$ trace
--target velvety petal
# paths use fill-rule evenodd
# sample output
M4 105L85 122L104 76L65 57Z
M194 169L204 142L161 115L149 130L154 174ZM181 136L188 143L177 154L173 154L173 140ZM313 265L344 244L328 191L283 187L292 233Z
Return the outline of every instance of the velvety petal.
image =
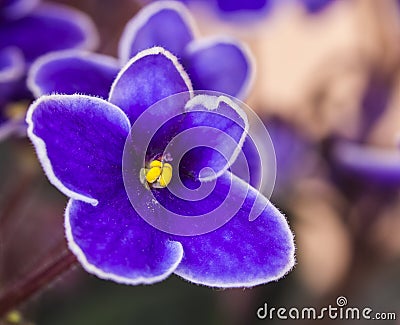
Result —
M302 1L306 9L311 13L317 13L324 9L326 7L335 0L299 0Z
M171 95L183 92L192 91L191 82L183 68L178 62L177 58L163 48L155 47L150 49L143 51L130 60L120 72L112 85L109 98L109 101L122 109L128 116L132 123L149 107L158 101Z
M294 245L293 236L284 217L269 201L253 188L228 172L218 179L213 192L203 200L190 203L171 198L163 202L171 209L179 211L181 215L191 215L194 211L203 213L205 209L211 210L217 207L220 211L214 210L214 218L226 219L227 215L232 215L231 219L221 227L211 232L197 236L173 236L175 240L182 243L184 251L184 256L175 273L192 282L205 285L219 287L247 287L265 283L276 280L285 275L294 266Z
M113 57L82 51L60 51L50 53L43 56L36 60L30 69L28 75L28 87L36 97L46 94L56 93L65 94L73 94L77 93L101 97L107 99L112 83L120 70L118 62Z
M240 152L247 135L249 127L247 117L244 111L235 103L227 97L223 96L215 96L199 95L190 100L186 105L187 117L181 122L179 132L183 133L181 139L177 139L171 146L171 156L174 157L174 151L180 152L183 146L191 150L186 152L181 161L181 171L203 180L211 180L219 176L234 163ZM214 170L211 172L203 169L208 167Z
M0 50L0 107L6 103L8 99L12 94L15 86L19 81L23 77L25 69L25 65L23 57L21 52L17 48L11 47Z
M250 53L244 45L227 38L216 37L216 38L205 39L191 42L187 48L184 58L184 64L195 89L202 90L211 90L220 92L243 99L247 96L253 77L254 70Z
M333 152L333 157L335 162L342 170L352 177L356 177L368 183L372 181L389 185L394 185L398 186L400 183L400 151L396 150L396 148L391 149L377 148L346 141L339 141L334 147Z
M116 185L122 184L122 155L124 144L130 128L130 124L125 114L117 107L99 98L80 95L53 95L51 96L43 96L31 105L27 114L28 134L35 147L40 161L51 183L68 196L93 204L97 204L99 198L111 195Z
M155 46L159 46L164 48L171 52L176 56L181 57L187 44L192 40L194 33L190 14L186 8L178 2L172 1L164 1L151 4L145 7L138 13L134 17L126 26L120 41L119 48L119 56L124 64L131 58L141 51Z
M106 201L101 201L96 207L80 201L71 200L67 208L65 218L66 234L70 248L75 254L85 269L101 278L127 284L135 284L152 283L163 280L174 271L181 260L183 253L182 247L180 243L168 240L167 235L155 229L138 216L132 207L123 189L121 194L114 198L110 198Z
M93 49L97 46L98 38L94 24L88 16L77 10L65 6L52 4L47 4L38 6L28 15L18 20L6 22L0 24L0 48L8 46L14 46L20 48L24 54L26 61L31 62L38 57L48 52L52 51L76 48L83 49Z

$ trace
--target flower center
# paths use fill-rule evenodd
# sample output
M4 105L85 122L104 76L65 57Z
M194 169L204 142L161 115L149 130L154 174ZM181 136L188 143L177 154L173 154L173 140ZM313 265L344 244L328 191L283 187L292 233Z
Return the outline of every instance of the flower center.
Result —
M163 188L167 187L170 182L172 178L172 166L168 163L163 162L159 160L154 160L149 164L149 168L142 168L140 172L140 179L143 184L147 187L152 186L150 187L157 188Z

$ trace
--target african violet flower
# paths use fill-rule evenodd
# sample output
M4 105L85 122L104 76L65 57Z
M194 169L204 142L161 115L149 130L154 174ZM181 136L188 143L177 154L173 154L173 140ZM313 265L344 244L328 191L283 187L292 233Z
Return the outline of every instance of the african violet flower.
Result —
M241 98L246 97L253 77L253 70L249 52L243 44L225 37L215 37L196 40L191 15L182 4L171 1L165 1L160 3L151 4L143 9L127 24L119 44L119 55L121 64L125 64L128 60L142 50L156 46L161 46L177 56L192 80L195 89L217 91ZM106 98L113 80L119 70L117 62L111 58L88 53L68 52L61 54L50 54L38 60L33 66L28 83L36 97L54 92L72 94L76 92L99 96Z
M368 183L383 184L386 186L390 185L398 187L400 184L400 151L395 149L383 148L359 143L347 140L341 140L334 145L333 155L336 163L345 173L363 180Z
M335 0L300 0L303 4L309 13L317 13L324 9Z
M277 165L277 171L276 180L274 188L273 198L277 200L287 200L289 194L293 188L293 185L299 182L300 180L310 176L315 169L317 159L310 140L303 134L297 130L289 123L276 118L270 119L265 118L263 119L274 146ZM300 160L302 163L298 164Z
M377 76L373 76L370 81L366 90L362 103L362 115L360 131L357 139L335 139L332 148L332 156L334 164L339 167L339 171L365 181L368 183L374 182L375 185L382 184L386 186L399 186L400 182L400 153L396 147L390 148L384 148L370 145L366 139L376 123L385 112L387 110L391 93L391 88L387 81Z
M262 18L269 14L274 7L278 5L285 5L290 1L299 1L309 13L313 14L321 11L335 0L206 0L208 1L200 0L179 0L182 2L189 4L206 5L221 14L222 18L232 18L236 21L252 19ZM165 0L156 0L160 2ZM144 3L149 1L143 0Z
M30 107L27 115L28 133L37 151L38 156L49 179L58 189L71 198L65 213L66 236L70 247L86 270L102 278L127 284L154 283L174 273L190 281L210 286L225 287L253 286L280 278L292 268L294 261L293 237L283 215L263 196L228 170L245 138L248 123L241 109L223 96L193 95L191 82L176 57L164 49L156 47L141 52L129 61L119 73L113 84L107 101L85 95L50 95L41 97ZM160 231L142 219L141 211L156 221L163 221L168 214L164 209L179 214L186 221L221 206L219 217L223 217L237 201L242 202L232 218L221 227L211 232L189 236ZM229 164L222 163L220 156L212 154L208 148L197 148L178 163L172 152L164 152L176 134L198 127L211 127L228 135L229 140L203 132L201 138L214 147L224 152ZM169 190L176 185L174 174L186 184L215 184L210 194L199 201L181 199ZM161 122L160 128L146 148L144 139L150 128ZM205 167L213 168L216 174L205 183L200 172ZM184 136L175 148L198 141L200 137ZM161 107L153 104L171 95L182 93L177 101L162 101ZM132 153L130 161L123 166L123 151ZM252 206L260 216L250 223ZM164 123L172 113L179 116ZM129 175L130 183L124 185L125 175Z
M31 95L26 88L25 82L26 70L37 57L49 52L73 48L80 49L95 49L98 39L94 25L88 17L79 11L61 5L51 4L38 4L38 0L10 0L1 2L0 8L0 121L5 122L14 114L6 108L8 103L25 99L30 99ZM8 128L10 125L2 126Z

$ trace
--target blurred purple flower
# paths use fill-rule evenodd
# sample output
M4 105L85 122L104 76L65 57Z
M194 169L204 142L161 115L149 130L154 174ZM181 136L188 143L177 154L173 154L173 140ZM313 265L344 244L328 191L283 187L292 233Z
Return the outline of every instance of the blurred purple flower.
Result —
M297 183L300 179L311 175L316 169L317 158L315 152L313 151L312 144L304 135L294 129L294 127L288 123L277 119L271 119L264 121L274 146L277 164L277 170L276 181L274 189L273 198L286 200L288 196L288 193L293 189L293 185Z
M378 76L373 76L370 80L362 102L362 117L360 130L358 138L352 140L336 139L333 144L331 154L334 164L345 174L354 178L355 177L368 183L396 186L400 186L400 152L395 147L391 148L383 148L373 146L367 143L367 138L374 125L385 112L387 108L391 94L391 88L388 81Z
M335 1L336 0L300 0L303 4L309 13L317 13L324 9L329 5Z
M198 5L205 6L216 12L222 19L227 20L231 20L234 22L248 22L251 20L258 19L263 17L269 13L273 7L275 0L253 0L249 1L237 0L177 0L175 1L184 3L190 7L190 5ZM151 2L159 2L172 1L170 0L141 0L142 3L147 4Z
M276 6L285 5L293 1L299 1L310 14L317 14L327 7L336 0L205 0L176 0L188 4L206 5L219 14L220 14L221 18L231 20L235 22L250 22L250 20L255 20L263 18L271 12ZM150 1L148 0L143 0L144 4ZM156 0L159 1L166 1L164 0Z
M24 16L28 13L38 4L40 0L2 0L0 4L0 19L3 20L9 20L16 19L20 18Z
M157 47L140 52L125 65L112 85L108 101L84 95L55 95L43 96L30 106L27 117L29 136L36 148L38 156L49 179L58 189L71 198L65 214L66 234L70 247L86 270L102 278L127 284L154 283L174 273L192 282L215 287L247 287L279 279L293 267L294 259L293 237L283 215L257 191L228 171L229 166L204 148L198 148L195 155L184 156L179 165L170 156L167 164L163 159L166 145L177 133L199 126L210 126L224 131L234 140L234 144L204 134L205 139L222 150L224 154L232 159L245 138L247 121L242 111L223 98L205 95L192 97L192 84L175 56L164 49ZM176 112L180 118L171 120L158 132L146 150L145 161L133 160L127 169L137 187L130 188L136 197L135 202L156 218L163 219L163 207L187 218L211 211L220 205L225 206L222 215L232 212L230 206L242 198L244 202L226 224L214 231L196 236L180 236L162 232L145 222L132 207L123 181L122 164L124 145L131 128L140 115L161 99L185 91L185 103L173 103L152 114L147 123L136 123L139 134L146 134L150 124L163 122L170 112ZM199 201L184 200L174 195L162 182L165 168L180 176L184 182L198 182L198 171L207 166L213 168L219 176L214 179L215 184L211 194ZM129 149L136 158L143 154L141 138L129 136ZM261 214L253 221L249 222L250 212L255 207ZM196 110L191 110L187 103L196 103ZM229 112L230 119L216 112ZM191 137L185 139L185 143L197 140ZM176 181L172 177L170 186Z
M270 0L254 0L250 1L236 0L217 0L215 1L218 7L221 11L225 12L250 11L256 11L263 10L269 6L273 2Z
M156 46L160 46L168 50L178 57L192 80L195 89L202 90L212 90L221 92L240 98L246 97L250 88L254 73L250 54L244 45L232 39L224 37L216 37L194 40L194 29L190 14L182 4L171 1L166 1L149 5L140 11L127 25L120 40L119 53L121 64L125 64L128 60L142 50ZM118 64L111 58L94 54L73 52L60 54L50 54L38 60L34 65L30 73L29 87L34 93L36 97L54 92L67 94L82 93L99 96L106 98L113 80L118 70Z
M93 50L97 45L98 39L96 29L89 17L79 11L65 6L53 4L38 4L38 0L7 0L0 3L0 122L6 122L9 117L6 111L6 105L10 102L25 99L30 99L32 95L28 91L25 84L26 71L34 60L45 53L73 48ZM3 123L0 133L4 134L4 129L10 126ZM11 124L16 122L10 120Z
M373 146L365 144L361 144L353 141L340 140L334 145L333 155L336 164L347 174L365 181L367 183L383 184L386 186L390 185L398 187L400 184L400 151L395 149L383 148Z

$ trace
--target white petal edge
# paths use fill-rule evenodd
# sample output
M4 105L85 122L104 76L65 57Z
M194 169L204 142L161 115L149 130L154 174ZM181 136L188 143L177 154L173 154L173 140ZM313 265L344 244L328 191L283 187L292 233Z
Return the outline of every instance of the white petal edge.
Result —
M50 14L58 19L64 20L71 24L72 23L80 26L84 35L84 40L73 48L77 49L94 50L99 46L100 40L98 32L96 27L90 16L79 10L69 6L60 4L52 3L45 3L39 5L32 13L32 15L43 16L48 17ZM63 15L60 18L60 13Z
M124 64L129 61L131 57L130 52L130 46L135 38L138 32L148 21L152 16L163 10L171 10L176 12L182 19L188 27L192 34L195 39L198 34L197 28L193 18L191 14L187 8L182 4L176 1L159 1L146 6L137 13L127 24L122 34L119 44L118 52L121 63Z
M0 70L0 84L3 83L12 81L17 80L24 74L25 68L25 63L22 52L17 48L15 47L9 47L2 49L2 51L7 52L8 52L13 62L10 66L2 70Z
M214 180L222 175L225 171L229 169L235 161L240 153L249 131L249 122L246 113L232 100L226 96L211 96L202 94L204 95L197 95L188 101L185 106L185 111L190 111L194 107L198 105L203 106L210 111L214 111L218 108L220 103L225 103L231 108L243 119L244 123L244 130L242 135L238 143L229 160L225 166L219 171L211 176L205 177L200 178L200 180L205 182ZM226 116L221 114L219 115Z
M69 248L76 256L78 260L86 271L97 276L98 277L105 280L111 280L118 283L128 285L151 284L164 280L172 274L180 263L183 257L183 248L180 242L174 241L170 241L169 244L173 245L177 252L177 261L163 274L159 276L148 278L143 277L133 278L128 278L105 272L94 265L89 263L85 255L81 249L76 243L73 238L71 226L69 218L70 209L73 202L72 198L68 203L66 208L65 215L65 228L66 236Z
M51 52L41 56L35 60L28 71L27 82L28 89L34 94L35 98L37 98L45 94L41 92L40 88L36 82L36 77L40 69L45 65L53 61L71 58L78 58L95 63L102 64L108 66L112 68L119 68L119 64L118 60L113 57L106 55L91 52L84 50L64 50L62 51Z
M152 55L157 55L161 54L171 61L181 76L188 89L192 97L193 93L193 89L191 81L188 75L181 64L179 62L177 58L171 53L165 49L161 47L154 47L140 52L128 61L125 65L120 71L114 81L111 87L109 96L108 100L111 101L113 96L114 90L120 79L124 74L131 66L133 64L137 61L145 57Z
M99 98L85 95L48 95L42 96L30 105L26 117L26 121L28 125L28 131L27 129L28 136L34 145L39 160L42 165L43 169L51 184L58 188L62 193L71 198L91 204L94 206L98 205L98 200L75 192L67 188L56 176L48 156L45 142L33 132L34 127L34 123L32 119L33 113L40 104L48 99L60 99L67 98L71 99L76 98L86 98L95 101L105 102L113 107L117 111L118 111L125 120L127 124L127 130L130 131L130 121L124 112L116 106Z
M212 47L218 44L225 44L232 45L238 48L243 54L248 64L248 68L247 75L243 83L241 88L235 96L236 97L243 100L248 96L250 90L253 86L255 81L256 73L256 61L248 45L233 38L228 36L213 36L209 37L203 38L196 40L191 41L186 48L187 53L190 54Z
M218 282L211 278L197 279L189 275L182 271L176 270L174 273L179 276L188 281L196 284L210 287L221 288L248 288L253 287L258 285L262 285L273 281L277 281L287 275L294 267L296 263L295 252L295 240L293 232L290 229L288 221L283 213L282 213L267 199L266 199L271 207L279 212L280 217L279 220L282 227L285 231L292 244L289 251L290 257L286 266L282 268L280 272L272 276L266 278L262 278L247 282ZM239 178L237 178L240 182L246 183L246 186L250 186L244 181Z

